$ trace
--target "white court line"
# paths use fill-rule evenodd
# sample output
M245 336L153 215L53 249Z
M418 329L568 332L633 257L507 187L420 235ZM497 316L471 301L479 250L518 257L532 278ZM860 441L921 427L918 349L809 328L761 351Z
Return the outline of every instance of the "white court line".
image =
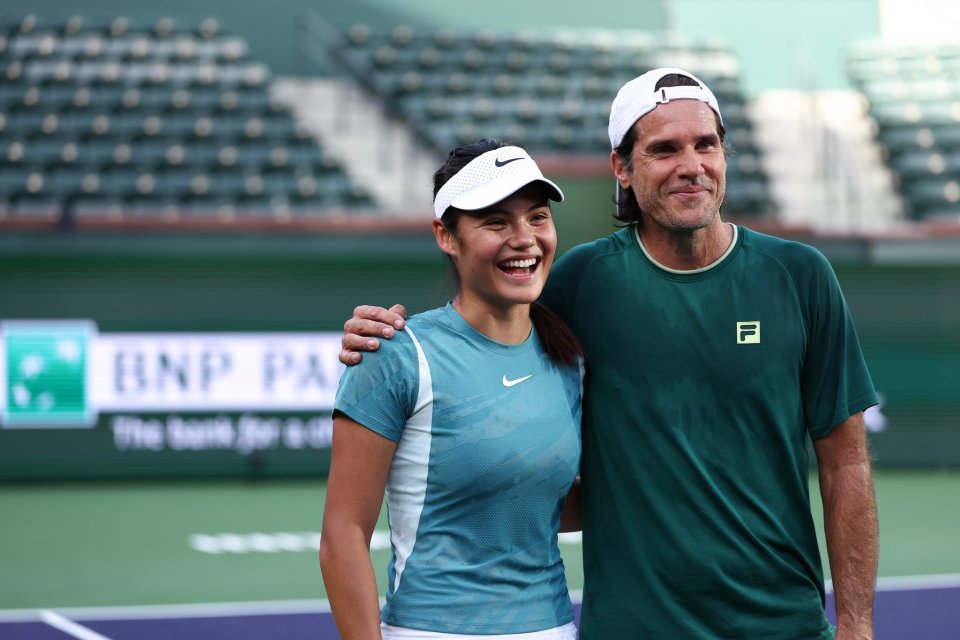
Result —
M110 640L109 638L74 622L55 612L47 610L40 611L40 617L43 622L79 640Z
M915 576L900 576L882 577L878 579L877 591L894 591L917 590L939 588L953 588L960 587L960 574L943 574L939 575Z
M330 613L330 607L327 599L309 600L265 601L125 606L58 608L58 610L74 619L87 620L126 620L135 619L193 617L210 617L256 615ZM882 577L878 579L877 591L892 591L946 588L960 588L960 573L950 574ZM0 609L0 622L25 622L36 621L39 615L50 612L33 609ZM570 594L574 604L580 604L583 592L571 589ZM827 591L832 592L832 584L827 580Z
M124 620L201 617L219 617L253 615L296 614L319 614L331 612L328 600L321 599L311 600L266 601L153 605L108 606L98 607L58 607L58 611L74 619L83 620ZM0 622L27 622L36 621L40 612L36 609L0 610Z
M955 574L943 574L908 576L900 576L878 577L876 591L880 592L893 591L903 591L946 588L960 588L960 573ZM833 593L832 580L826 580L825 585L827 593Z

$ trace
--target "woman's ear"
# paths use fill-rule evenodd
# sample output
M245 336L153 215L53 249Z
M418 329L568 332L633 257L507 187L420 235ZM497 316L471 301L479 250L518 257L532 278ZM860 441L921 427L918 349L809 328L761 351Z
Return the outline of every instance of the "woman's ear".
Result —
M433 219L433 232L438 246L442 252L452 257L456 257L458 253L458 244L456 239L449 229L438 219Z

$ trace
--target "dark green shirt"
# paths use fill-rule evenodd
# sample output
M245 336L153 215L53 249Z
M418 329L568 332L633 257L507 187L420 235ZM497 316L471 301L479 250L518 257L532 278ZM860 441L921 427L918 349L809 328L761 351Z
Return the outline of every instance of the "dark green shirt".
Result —
M583 421L583 543L585 582L580 636L586 640L751 638L805 640L832 638L833 632L824 614L823 574L808 496L808 441L826 436L834 426L877 402L851 319L832 268L818 250L739 227L735 245L719 263L698 272L670 272L645 256L632 226L572 250L556 263L542 300L568 323L584 345L587 359Z

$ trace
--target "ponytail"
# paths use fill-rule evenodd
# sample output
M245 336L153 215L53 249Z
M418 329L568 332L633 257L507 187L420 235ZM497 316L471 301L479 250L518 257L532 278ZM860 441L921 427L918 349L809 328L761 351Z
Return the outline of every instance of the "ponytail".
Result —
M584 355L582 346L568 326L554 313L538 302L531 304L530 317L539 337L542 346L548 356L554 363L572 366L576 364L579 357Z

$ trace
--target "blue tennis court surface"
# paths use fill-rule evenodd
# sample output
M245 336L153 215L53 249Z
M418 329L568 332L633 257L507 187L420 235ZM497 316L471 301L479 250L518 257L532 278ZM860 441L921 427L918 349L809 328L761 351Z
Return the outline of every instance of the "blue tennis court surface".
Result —
M268 638L272 640L335 640L339 637L327 602L307 601L174 605L143 607L75 608L53 610L0 610L0 637L6 640L166 640L172 638L187 640L250 640ZM875 611L876 640L960 640L960 574L881 579L878 586ZM827 607L829 618L835 618L831 597Z

